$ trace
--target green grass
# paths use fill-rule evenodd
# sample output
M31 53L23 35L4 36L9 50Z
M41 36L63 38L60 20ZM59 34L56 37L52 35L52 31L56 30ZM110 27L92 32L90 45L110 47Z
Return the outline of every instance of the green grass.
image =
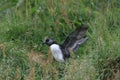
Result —
M120 75L119 71L120 69L120 32L120 18L119 14L120 12L119 1L117 0L112 1L108 0L104 1L95 0L34 0L36 1L29 0L23 0L25 2L20 2L21 0L13 0L9 1L0 1L1 8L0 9L0 65L0 80L111 80L119 80L120 77L116 75ZM46 45L42 45L42 41L43 41L45 37L49 37L53 38L60 43L67 37L69 33L73 31L77 27L78 27L83 23L87 24L89 27L87 34L89 37L89 41L80 47L78 51L71 55L73 56L69 59L65 65L57 62L51 63L47 63L46 60L49 60L50 55L49 54L49 49Z

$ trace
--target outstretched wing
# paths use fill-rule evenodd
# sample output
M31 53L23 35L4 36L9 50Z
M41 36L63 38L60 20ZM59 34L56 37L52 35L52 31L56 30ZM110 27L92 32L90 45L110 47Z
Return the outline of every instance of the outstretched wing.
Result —
M79 27L69 35L66 39L62 44L61 46L62 46L67 49L68 48L70 48L74 53L79 47L79 46L88 40L88 37L86 37L86 32L88 28L87 26L83 24L84 25L82 25Z

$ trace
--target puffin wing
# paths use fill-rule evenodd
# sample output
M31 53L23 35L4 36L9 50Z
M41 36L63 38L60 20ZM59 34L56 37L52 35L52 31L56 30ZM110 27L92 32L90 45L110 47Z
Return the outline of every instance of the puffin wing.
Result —
M83 24L84 25L82 25L79 27L68 36L62 44L62 46L66 49L71 49L74 53L79 47L79 46L88 40L88 37L86 37L86 33L88 28L87 26Z

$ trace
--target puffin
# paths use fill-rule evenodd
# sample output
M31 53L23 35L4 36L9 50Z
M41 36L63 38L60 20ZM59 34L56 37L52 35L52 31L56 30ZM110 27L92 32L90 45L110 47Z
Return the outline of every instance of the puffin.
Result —
M69 34L65 40L62 40L64 41L60 44L57 43L54 39L50 38L48 38L44 39L43 44L45 44L49 46L54 59L55 60L62 63L65 63L67 58L70 58L70 54L72 50L73 53L77 51L80 46L81 45L86 42L89 38L86 34L87 30L88 30L88 26L84 24L80 25L82 26L77 27L74 31Z

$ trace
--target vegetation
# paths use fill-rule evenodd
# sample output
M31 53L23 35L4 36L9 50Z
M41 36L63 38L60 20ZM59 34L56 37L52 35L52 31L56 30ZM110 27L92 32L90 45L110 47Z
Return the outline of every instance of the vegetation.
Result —
M0 80L120 80L120 51L120 13L120 6L119 0L62 0L0 0ZM87 34L90 38L88 42L81 46L77 52L72 54L71 53L72 57L66 61L66 64L62 64L57 62L52 62L52 58L48 47L42 44L42 40L46 37L50 37L56 39L60 43L65 39L67 35L71 32L77 27L79 27L83 23L87 24L89 27Z

